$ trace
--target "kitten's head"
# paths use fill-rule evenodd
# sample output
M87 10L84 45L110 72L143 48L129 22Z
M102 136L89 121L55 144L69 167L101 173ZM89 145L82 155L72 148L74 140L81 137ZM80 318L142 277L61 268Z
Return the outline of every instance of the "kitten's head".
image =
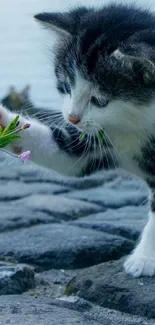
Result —
M55 72L57 79L57 87L60 92L64 94L64 100L63 113L66 120L76 125L81 129L91 133L100 128L124 129L128 131L134 131L143 121L149 107L155 99L155 51L152 49L155 44L155 18L150 12L131 6L115 5L111 5L98 9L81 7L64 13L44 13L36 15L35 18L41 21L44 26L56 32L58 36L58 42L55 53Z

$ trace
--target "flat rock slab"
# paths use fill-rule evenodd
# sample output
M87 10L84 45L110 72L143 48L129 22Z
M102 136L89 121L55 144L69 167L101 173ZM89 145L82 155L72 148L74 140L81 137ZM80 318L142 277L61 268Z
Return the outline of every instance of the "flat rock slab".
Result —
M33 210L22 205L17 204L17 202L14 202L14 204L7 203L0 203L0 232L4 232L4 231L33 226L33 225L51 223L55 222L59 222L60 221L53 216L51 214L39 211L35 211L35 213Z
M41 298L41 299L37 298L22 296L9 296L6 300L4 295L3 297L0 297L0 312L1 310L0 319L0 325L33 325L101 325L101 323L91 319L85 316L78 312L55 306L50 305L49 300Z
M66 196L73 198L84 200L89 202L93 202L104 207L105 208L111 208L113 209L122 207L127 206L138 206L147 202L147 198L148 194L147 188L141 185L141 184L142 183L138 184L137 189L135 185L134 187L135 181L130 180L132 181L121 182L116 186L112 187L104 186L98 187L94 189L87 189L79 191L72 191L71 193L67 193ZM133 181L133 185L132 187L132 183Z
M56 269L50 269L50 270L37 273L36 273L35 277L35 281L36 285L34 289L29 290L29 294L33 295L34 296L40 296L52 298L57 298L63 296L65 287L70 280L76 275L77 271L75 270L68 270L60 269L62 270Z
M75 296L63 296L58 299L52 300L52 304L56 305L57 306L64 307L72 310L76 310L81 312L87 317L91 319L92 318L97 321L99 321L102 325L106 324L107 325L146 325L150 324L154 325L154 320L148 320L148 319L137 316L135 316L120 312L121 311L116 311L112 309L104 308L95 304L93 304L82 298L80 298L74 295Z
M146 206L128 206L117 209L109 209L104 212L99 213L87 216L87 217L80 218L72 223L72 224L77 225L81 227L87 228L94 229L121 236L134 240L137 240L147 220L148 211L148 207Z
M97 205L86 202L80 201L81 200L70 199L63 196L45 195L32 195L31 197L25 198L22 199L18 201L18 204L30 209L33 211L40 211L48 213L55 217L59 220L59 219L68 220L74 220L74 219L94 213L99 212L104 209Z
M68 192L68 189L63 186L54 184L43 183L45 184L39 183L26 184L18 181L10 181L6 183L3 183L1 187L0 188L0 201L7 201L19 199L23 197L29 196L33 194L56 194L61 193ZM1 186L1 182L0 184Z
M96 264L113 259L116 259L128 253L133 247L133 242L122 237L112 235L89 229L84 229L66 224L50 224L46 225L40 225L18 231L13 231L9 233L2 233L0 237L0 256L4 258L9 258L20 262L37 265L44 269L55 268L72 268L72 269L84 267Z
M54 269L50 269L50 270L37 273L36 274L36 280L39 285L42 284L44 284L48 286L52 284L53 284L60 285L58 284L64 285L68 283L77 273L77 270L66 270L60 269L62 270Z
M0 295L20 294L32 288L35 286L34 273L33 269L28 266L20 264L18 265L13 264L9 263L1 262L0 265Z
M48 299L41 297L32 297L24 294L20 296L19 295L9 296L0 296L0 325L62 325L128 325L154 325L154 321L149 321L145 319L134 317L114 311L111 311L107 309L93 307L87 311L82 313L71 309L63 308L62 304L55 305L53 300Z
M66 198L62 196L57 196L40 194L38 195L32 195L25 198L8 202L0 202L0 208L1 212L0 217L0 232L2 231L15 229L23 227L29 227L38 224L57 222L57 223L63 220L67 221L74 220L80 217L90 214L98 212L104 209L94 204L89 203ZM44 184L39 184L42 185L44 189ZM49 186L51 184L45 184Z
M139 315L145 317L155 319L155 278L133 278L129 276L124 272L123 267L123 263L122 258L121 260L102 264L88 268L79 272L78 275L71 280L65 290L68 295L72 294L76 294L80 297L99 305L107 308L114 309L131 314Z
M123 171L119 169L112 171L108 171L100 173L95 174L88 177L83 177L79 178L75 177L67 177L50 170L38 167L38 166L29 163L23 166L13 166L13 171L18 174L17 175L19 179L27 183L36 182L36 181L41 182L47 182L64 185L69 186L73 188L80 189L88 188L92 188L106 183L111 182L117 179L125 179L129 177L129 175ZM1 175L0 173L0 177L1 179Z
M0 182L1 184L3 180L4 182L8 181L19 180L19 175L17 170L13 167L14 168L8 168L10 167L6 166L4 161L0 159L0 167L1 165L0 172Z

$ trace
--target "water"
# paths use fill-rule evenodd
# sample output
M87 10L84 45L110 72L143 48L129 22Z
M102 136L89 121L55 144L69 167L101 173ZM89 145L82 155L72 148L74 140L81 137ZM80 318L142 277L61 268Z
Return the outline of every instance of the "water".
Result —
M56 91L53 70L53 66L51 61L49 49L54 44L53 35L49 36L49 34L41 29L40 25L34 21L33 16L36 13L43 11L54 11L65 10L68 6L72 6L75 4L94 4L95 0L62 0L58 0L54 1L50 0L0 0L0 99L5 93L10 85L15 85L19 89L29 83L33 89L31 89L32 99L36 105L51 107L57 107L61 105L61 101L60 97ZM155 8L155 4L154 0L146 1L138 1L144 5L151 6ZM97 0L98 5L109 2L106 0Z

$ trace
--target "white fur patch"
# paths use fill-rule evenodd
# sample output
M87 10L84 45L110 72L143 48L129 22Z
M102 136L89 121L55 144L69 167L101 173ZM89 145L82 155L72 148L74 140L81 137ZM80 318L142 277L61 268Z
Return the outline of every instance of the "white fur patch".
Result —
M153 276L155 273L155 213L150 213L149 220L143 231L140 242L139 243L134 251L128 258L124 265L126 272L131 275L135 277L144 276Z
M69 113L74 118L79 118L80 120L78 127L86 132L94 134L100 129L104 129L107 135L107 136L122 155L129 153L131 155L135 153L139 153L141 149L141 144L145 142L147 138L147 130L151 131L154 127L153 122L155 118L155 101L148 106L142 105L138 107L129 101L117 100L111 100L106 107L100 108L90 103L91 96L96 96L98 99L101 95L98 90L90 83L86 81L77 73L75 86L72 90L72 97L66 96L64 98L64 102L63 113L66 120L68 120Z

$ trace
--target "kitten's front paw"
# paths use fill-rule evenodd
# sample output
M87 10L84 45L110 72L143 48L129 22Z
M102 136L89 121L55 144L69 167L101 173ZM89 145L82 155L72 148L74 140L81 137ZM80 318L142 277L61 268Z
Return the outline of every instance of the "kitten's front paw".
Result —
M139 253L135 251L132 255L129 256L127 260L124 264L125 269L128 274L134 276L132 277L149 276L153 276L155 273L155 257L151 257L142 255L143 254L137 254Z

